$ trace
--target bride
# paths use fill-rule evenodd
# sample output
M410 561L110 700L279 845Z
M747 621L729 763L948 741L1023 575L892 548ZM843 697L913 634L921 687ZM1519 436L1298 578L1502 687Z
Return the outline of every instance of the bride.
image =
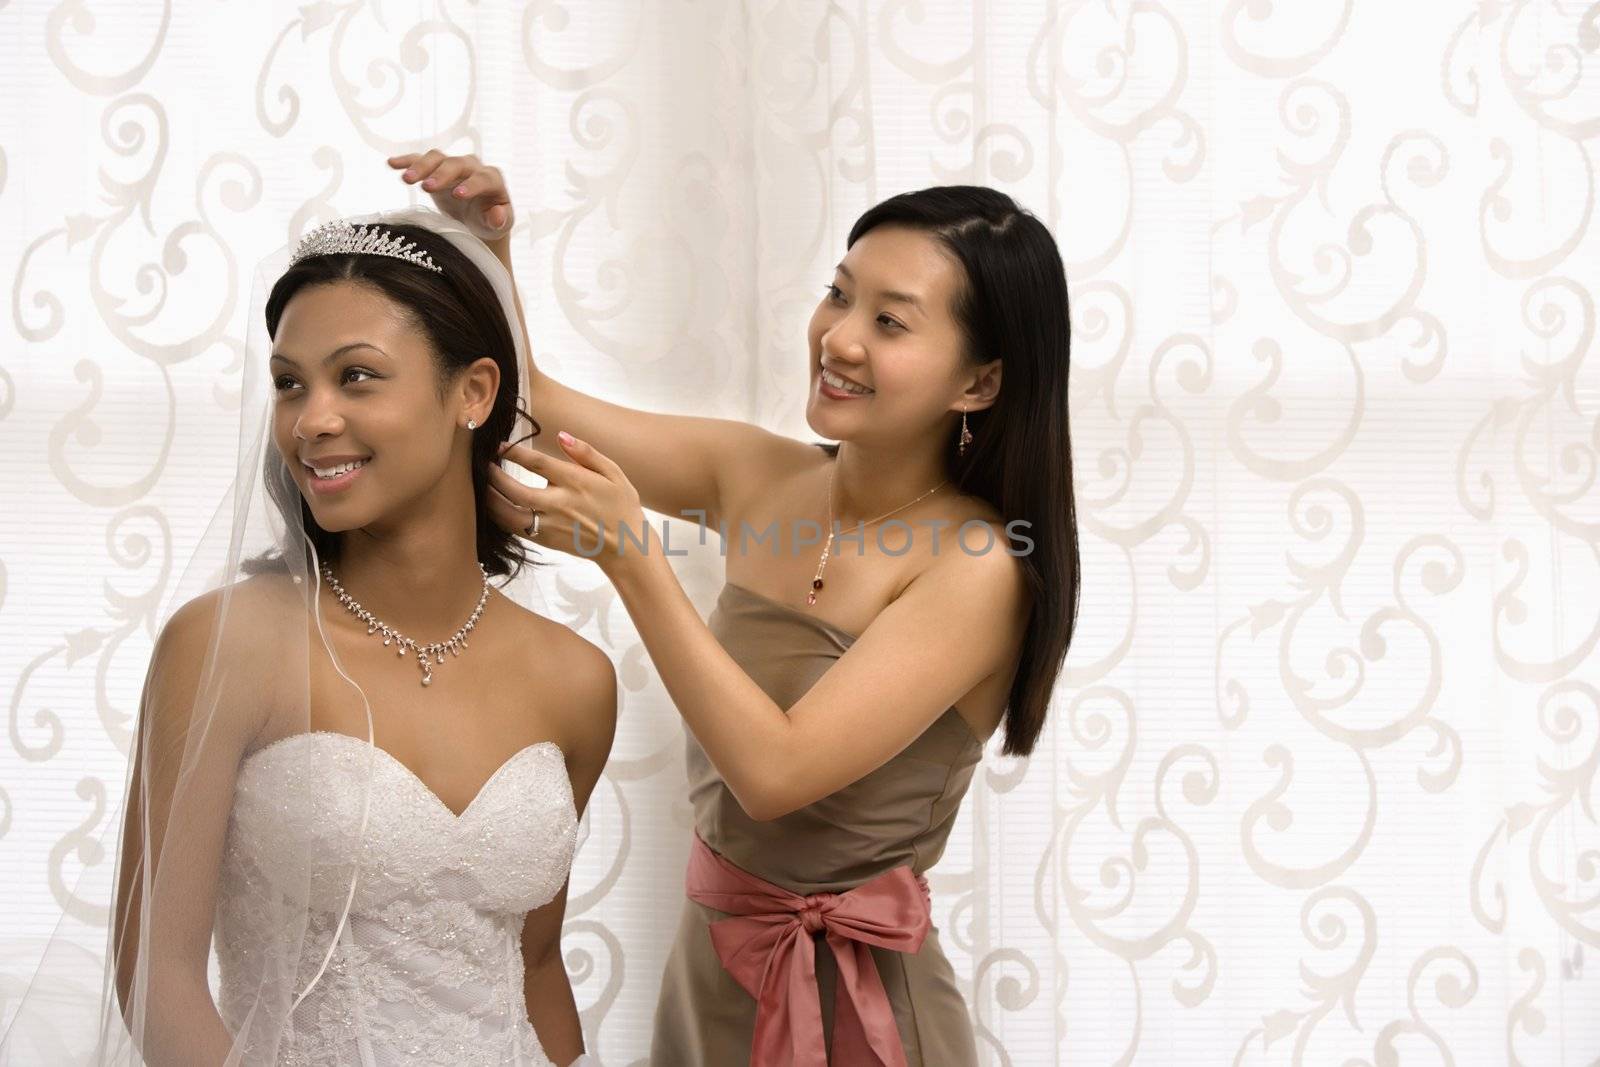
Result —
M225 565L167 621L155 645L143 695L117 877L110 955L115 996L103 1010L96 1061L159 1064L565 1065L588 1060L559 941L580 815L608 757L617 712L614 666L595 645L517 602L493 581L526 574L527 549L488 518L489 472L527 394L527 363L509 278L480 239L510 228L509 212L499 209L462 224L424 209L325 225L263 267L246 361L242 453L234 494L208 536Z

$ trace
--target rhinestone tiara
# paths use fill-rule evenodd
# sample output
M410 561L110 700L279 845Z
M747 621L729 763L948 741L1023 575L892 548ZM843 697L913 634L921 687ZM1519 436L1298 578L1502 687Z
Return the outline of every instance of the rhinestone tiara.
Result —
M404 260L437 273L443 273L427 253L417 248L414 242L395 236L389 232L364 225L358 226L342 219L327 223L307 233L297 247L290 261L291 267L302 260L314 256L357 253L387 256Z

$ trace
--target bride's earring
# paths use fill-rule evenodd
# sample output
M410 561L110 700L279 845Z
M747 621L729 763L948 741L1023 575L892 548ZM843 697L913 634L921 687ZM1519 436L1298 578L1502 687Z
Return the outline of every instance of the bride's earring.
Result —
M469 419L466 424L466 428L470 431L475 430L476 426L475 420Z
M963 409L961 431L958 441L958 455L964 456L967 447L971 442L973 438L967 427L967 414L965 409Z

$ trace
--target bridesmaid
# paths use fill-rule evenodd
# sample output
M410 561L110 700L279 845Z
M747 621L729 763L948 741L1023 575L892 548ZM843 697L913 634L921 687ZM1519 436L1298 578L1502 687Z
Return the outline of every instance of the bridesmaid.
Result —
M953 185L897 195L870 209L855 224L808 326L808 426L835 445L797 441L739 421L637 411L580 393L532 369L534 412L562 434L504 454L550 483L535 490L494 469L496 521L544 546L594 558L615 586L686 725L687 766L695 826L684 901L655 1016L651 1063L658 1065L966 1065L978 1060L969 1013L932 921L925 872L939 860L986 740L1002 728L1005 754L1026 755L1035 747L1073 630L1079 581L1068 424L1069 317L1063 262L1048 230L1007 196L989 188ZM703 520L725 534L726 582L706 623L679 585L644 510ZM502 175L473 158L430 152L390 159L449 212L477 200L512 210ZM510 269L509 243L491 246Z

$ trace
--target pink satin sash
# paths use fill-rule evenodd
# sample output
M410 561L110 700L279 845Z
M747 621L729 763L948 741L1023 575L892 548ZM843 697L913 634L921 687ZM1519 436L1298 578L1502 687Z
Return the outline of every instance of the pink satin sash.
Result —
M814 932L824 931L838 968L831 1060L837 1067L906 1067L907 1061L891 1008L869 946L917 953L931 926L931 905L926 879L898 866L849 891L799 896L749 873L712 850L696 833L685 880L688 899L732 916L710 923L709 934L722 965L758 1002L750 1063L759 1067L826 1067L831 1058L825 1044L816 975Z

